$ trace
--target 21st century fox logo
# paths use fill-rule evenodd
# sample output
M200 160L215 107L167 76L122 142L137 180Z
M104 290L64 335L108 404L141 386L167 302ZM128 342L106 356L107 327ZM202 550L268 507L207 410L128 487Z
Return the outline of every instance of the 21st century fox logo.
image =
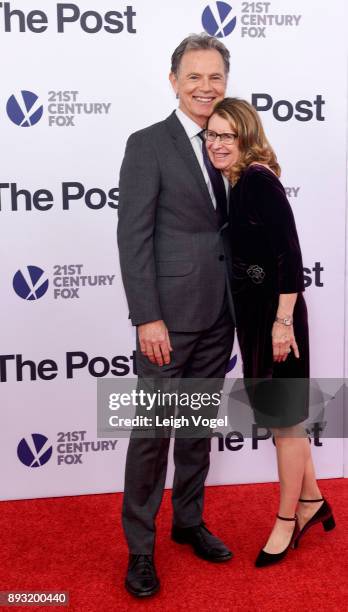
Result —
M45 272L42 268L34 265L29 265L18 270L13 277L13 288L17 296L27 301L34 301L38 300L44 296L48 290L50 283L53 285L53 298L72 299L79 299L86 288L97 287L112 286L116 275L104 274L89 274L85 273L83 264L67 264L65 265L54 265L53 270L52 279L49 281Z
M119 4L116 9L114 2L110 2L112 9L101 13L97 2L94 10L82 10L77 3L59 3L50 7L46 11L39 9L30 10L22 6L18 7L17 2L0 2L0 27L5 33L42 34L53 28L58 34L73 33L78 29L85 34L101 34L114 35L123 32L130 34L136 34L135 19L136 13L132 6L123 6Z
M207 33L218 38L223 38L228 36L233 32L239 29L235 27L240 24L240 31L241 37L258 38L266 38L269 32L272 28L283 27L287 28L299 26L302 16L300 15L279 13L278 5L274 10L272 2L236 2L232 4L218 0L207 5L203 11L201 19L203 27Z
M51 90L44 96L47 100L45 113L47 117L47 122L50 127L74 127L76 123L82 116L86 117L95 116L101 117L109 114L111 106L111 102L93 101L86 101L78 90ZM35 92L28 90L21 90L9 96L6 106L6 111L9 119L16 125L20 127L31 127L35 125L40 121L44 114L43 98L39 97Z
M25 466L29 468L39 468L45 466L53 456L53 451L55 451L57 465L62 466L81 465L86 454L94 452L98 453L106 451L115 450L118 440L90 440L86 439L87 431L83 430L82 431L62 432L57 433L56 441L52 444L45 434L37 433L33 433L21 439L17 447L17 456L20 462Z

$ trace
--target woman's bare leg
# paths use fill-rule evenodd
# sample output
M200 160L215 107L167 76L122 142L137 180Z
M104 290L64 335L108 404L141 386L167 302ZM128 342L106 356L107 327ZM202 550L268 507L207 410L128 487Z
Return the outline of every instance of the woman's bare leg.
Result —
M321 499L322 495L317 482L311 452L310 452L305 465L304 477L302 483L300 498L310 500ZM323 502L313 503L308 503L308 504L301 502L298 507L296 513L298 517L299 528L302 529L303 525L311 519Z
M282 429L274 431L277 454L277 459L280 487L280 492L279 515L288 518L294 518L298 504L298 500L302 494L303 485L306 483L306 491L317 494L313 481L315 478L313 464L311 460L310 448L308 439L304 431L297 427ZM271 554L279 553L287 547L295 526L294 522L277 519L276 520L264 550Z

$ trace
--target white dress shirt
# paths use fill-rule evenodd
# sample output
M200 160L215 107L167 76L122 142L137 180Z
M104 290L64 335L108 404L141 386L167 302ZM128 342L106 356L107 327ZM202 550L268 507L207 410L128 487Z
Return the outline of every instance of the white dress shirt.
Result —
M215 209L216 207L216 200L208 173L203 158L202 147L204 144L198 135L203 129L189 117L179 108L176 111L177 117L184 128L187 135L190 140L203 174L210 195ZM229 184L227 178L222 174L226 190L226 194L228 194L228 190Z

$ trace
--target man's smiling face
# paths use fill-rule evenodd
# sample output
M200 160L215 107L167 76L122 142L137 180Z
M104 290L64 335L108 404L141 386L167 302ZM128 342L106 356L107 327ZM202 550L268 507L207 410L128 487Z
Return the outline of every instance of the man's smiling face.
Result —
M170 73L170 80L174 89L179 98L179 106L182 111L194 121L203 128L206 124L208 117L212 114L213 108L216 103L224 98L226 86L226 76L224 68L223 58L219 52L214 49L207 50L191 50L185 53L182 58L180 63L177 75Z

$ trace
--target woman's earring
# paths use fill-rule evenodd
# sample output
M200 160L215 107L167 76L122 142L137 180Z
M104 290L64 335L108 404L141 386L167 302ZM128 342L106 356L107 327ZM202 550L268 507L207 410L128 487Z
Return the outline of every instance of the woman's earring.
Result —
M180 94L176 93L176 99L179 99L179 95Z

